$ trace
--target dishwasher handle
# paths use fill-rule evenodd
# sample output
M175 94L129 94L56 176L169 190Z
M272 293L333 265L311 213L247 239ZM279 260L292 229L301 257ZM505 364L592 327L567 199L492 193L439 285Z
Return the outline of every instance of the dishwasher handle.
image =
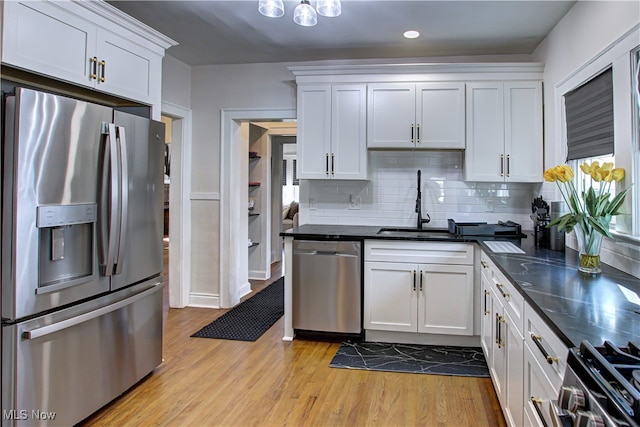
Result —
M358 257L358 254L345 252L333 251L316 250L304 251L296 250L293 255L314 255L327 256L350 257Z

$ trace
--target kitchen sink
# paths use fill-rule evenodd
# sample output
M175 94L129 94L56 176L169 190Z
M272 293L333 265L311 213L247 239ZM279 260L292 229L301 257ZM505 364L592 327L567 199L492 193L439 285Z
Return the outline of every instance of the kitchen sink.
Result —
M408 237L419 238L442 239L449 239L455 236L449 233L448 229L428 229L406 228L382 228L376 233L379 235L394 237Z

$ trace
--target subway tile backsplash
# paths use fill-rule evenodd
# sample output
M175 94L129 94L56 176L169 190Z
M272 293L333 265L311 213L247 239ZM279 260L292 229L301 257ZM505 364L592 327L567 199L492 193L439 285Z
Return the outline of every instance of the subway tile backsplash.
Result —
M427 227L446 228L448 217L460 222L471 221L493 222L511 220L522 225L523 230L532 230L533 223L530 217L532 199L541 195L547 201L559 200L554 185L539 183L489 183L467 182L463 181L463 153L459 151L370 151L369 156L369 181L317 180L301 180L300 195L301 223L322 224L396 226L416 226L415 204L417 193L417 169L422 170L422 198L423 214L430 214L431 220ZM640 278L640 246L634 244L615 242L605 239L601 255L604 262ZM567 246L575 248L575 240L571 234L567 239Z
M423 214L429 214L431 218L430 227L447 227L447 219L452 218L458 221L482 221L493 222L510 220L520 223L524 229L533 229L533 224L529 216L531 212L531 201L540 193L541 184L505 183L480 183L463 181L463 152L457 151L370 151L369 156L369 181L353 181L331 180L315 181L301 180L300 198L301 208L306 211L306 222L314 224L350 224L400 226L413 226L416 221L415 204L417 193L417 169L422 170L422 202Z

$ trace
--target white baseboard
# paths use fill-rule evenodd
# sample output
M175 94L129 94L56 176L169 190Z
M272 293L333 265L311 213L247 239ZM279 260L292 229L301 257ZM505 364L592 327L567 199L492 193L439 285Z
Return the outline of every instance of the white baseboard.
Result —
M254 280L267 280L270 278L270 274L266 271L258 270L249 270L249 274L248 272L249 279Z
M239 296L240 299L245 296L252 292L250 283L248 282L246 282L246 283L238 288Z
M189 301L188 306L192 307L207 308L213 308L217 309L220 308L220 299L219 295L215 294L195 293L191 293L189 296Z

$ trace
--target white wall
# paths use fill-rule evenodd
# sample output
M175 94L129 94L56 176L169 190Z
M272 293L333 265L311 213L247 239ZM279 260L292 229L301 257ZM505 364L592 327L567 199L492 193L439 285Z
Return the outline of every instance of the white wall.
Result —
M193 112L192 177L192 242L192 276L191 291L207 299L212 300L220 295L220 248L220 169L221 139L221 110L236 109L264 109L295 108L296 104L294 76L286 68L286 64L249 64L243 65L198 66L192 69L192 85L191 100Z
M191 105L191 67L188 65L168 55L163 58L162 69L163 76L162 81L162 98L163 102L169 102L183 107L188 109Z
M564 143L558 139L561 116L561 111L557 111L555 88L580 68L591 61L610 45L640 22L640 2L632 1L579 1L556 26L546 39L537 48L533 54L533 60L545 63L544 80L545 124L545 168L564 163ZM613 265L640 278L640 247L635 243L617 241L613 242L605 239L601 253L603 262ZM559 200L554 184L545 184L543 191L546 199ZM574 246L574 239L567 239L568 244ZM621 122L620 117L616 116L616 122ZM630 122L625 117L624 122ZM625 129L629 134L631 129Z

